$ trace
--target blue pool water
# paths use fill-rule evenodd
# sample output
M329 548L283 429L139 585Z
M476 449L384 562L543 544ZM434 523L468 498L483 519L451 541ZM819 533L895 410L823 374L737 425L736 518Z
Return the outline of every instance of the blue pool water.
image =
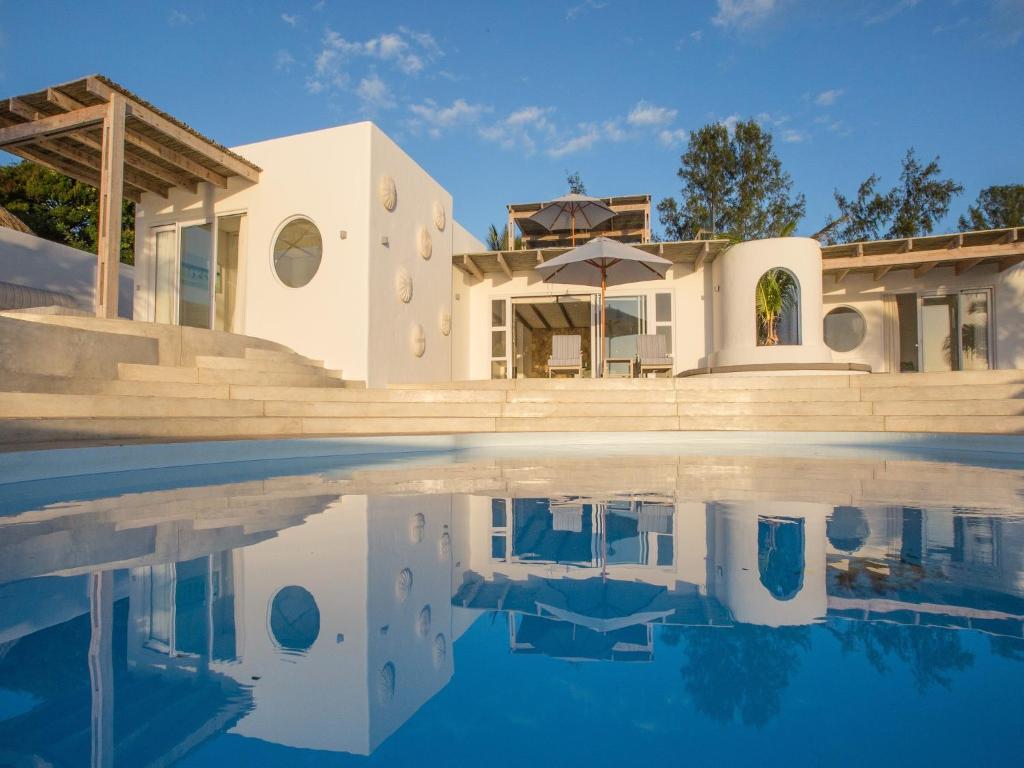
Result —
M360 460L325 457L0 482L0 764L65 766L620 765L649 762L782 765L869 760L871 765L1018 765L1024 739L1024 470L1014 458L960 461L868 452L809 451L788 456L709 449L684 455L661 449L587 458L519 451Z

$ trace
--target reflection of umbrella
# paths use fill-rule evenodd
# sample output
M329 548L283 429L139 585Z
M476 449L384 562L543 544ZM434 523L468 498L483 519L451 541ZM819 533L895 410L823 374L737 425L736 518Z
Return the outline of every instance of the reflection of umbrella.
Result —
M575 228L592 229L613 216L614 212L603 202L596 198L572 193L555 199L546 203L530 218L550 231L571 229L573 245L575 245Z
M605 297L607 286L638 282L655 279L663 279L671 262L661 257L604 237L596 237L583 245L561 254L536 268L546 283L601 286L601 317L602 339L606 336Z
M565 621L601 632L607 632L638 624L645 624L667 616L671 611L659 610L655 602L666 592L664 587L645 583L599 578L591 578L580 580L549 580L548 585L563 599L559 602L552 593L544 595L544 602L536 601L537 607L558 620Z

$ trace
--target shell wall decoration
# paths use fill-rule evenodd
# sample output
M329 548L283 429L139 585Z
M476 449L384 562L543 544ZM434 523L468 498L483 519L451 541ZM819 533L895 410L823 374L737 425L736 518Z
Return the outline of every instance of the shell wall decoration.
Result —
M420 256L425 260L430 260L432 253L432 238L429 231L426 227L420 227L418 233L418 251Z
M416 323L411 327L410 332L409 344L412 355L418 358L424 356L426 345L426 337L422 325Z
M397 204L397 188L394 180L391 176L383 175L380 180L378 193L380 201L384 208L389 212L394 211Z
M433 206L433 221L435 226L438 231L444 231L446 224L446 215L444 207L440 202L435 202Z
M439 317L439 329L443 336L449 336L452 329L452 317L450 311L446 308L442 308Z
M396 273L395 284L397 297L403 303L409 303L413 295L413 282L410 273L404 268L399 268Z

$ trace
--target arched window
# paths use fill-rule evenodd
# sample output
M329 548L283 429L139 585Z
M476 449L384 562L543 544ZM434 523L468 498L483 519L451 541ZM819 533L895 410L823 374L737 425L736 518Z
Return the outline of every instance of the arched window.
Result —
M801 343L800 332L800 286L797 277L790 270L780 267L776 267L766 271L758 280L755 290L756 337L758 346L792 345Z
M826 535L833 547L839 551L851 554L860 549L867 540L869 533L869 527L866 517L861 509L853 507L841 506L834 508L833 512L826 524Z
M790 600L800 592L803 584L805 562L804 557L804 520L785 517L764 517L758 516L758 566L760 581L773 597L780 601Z

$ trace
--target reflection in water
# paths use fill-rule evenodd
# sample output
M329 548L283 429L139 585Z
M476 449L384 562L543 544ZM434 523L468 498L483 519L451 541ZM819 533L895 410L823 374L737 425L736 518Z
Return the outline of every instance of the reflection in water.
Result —
M528 758L530 743L544 743L564 761L614 762L614 755L661 754L684 733L697 753L728 732L737 743L772 727L776 742L799 738L790 725L872 703L881 692L912 719L923 696L931 703L929 728L967 717L985 692L1015 691L988 723L987 756L998 757L1021 745L1016 730L999 730L1024 714L1024 522L1019 515L1024 472L919 462L660 456L612 460L486 460L326 472L29 504L38 489L0 485L0 503L12 513L0 519L0 765L240 764L290 764L291 748L369 756L382 763L475 763L480 745L501 731L509 765ZM815 737L838 748L844 736L832 721L820 721ZM570 735L575 728L618 734L590 747ZM981 749L965 737L961 753Z

